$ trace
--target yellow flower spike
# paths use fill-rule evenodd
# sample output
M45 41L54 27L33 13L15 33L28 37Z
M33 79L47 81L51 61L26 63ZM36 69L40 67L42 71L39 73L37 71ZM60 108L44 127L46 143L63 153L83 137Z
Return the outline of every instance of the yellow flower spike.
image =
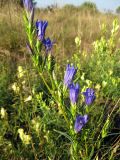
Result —
M22 72L23 70L22 66L18 66L18 70L17 68L18 72Z
M15 93L19 93L20 89L16 82L14 83L13 83L11 87L12 89Z
M29 96L26 98L25 98L24 102L27 102L32 100L32 96L31 95Z
M78 48L81 44L81 39L78 37L76 37L75 40L76 46L78 46Z
M18 78L22 78L24 76L25 72L26 71L24 71L22 66L18 66L18 70L17 68L18 73L17 74Z
M107 86L107 82L105 80L104 82L103 80L102 85L103 88Z
M30 135L25 134L23 129L21 127L19 130L18 128L18 132L21 139L24 144L26 145L30 144L30 142L32 138Z
M19 130L18 128L18 132L21 138L22 136L23 138L24 130L20 128Z
M39 133L40 129L40 123L38 121L39 117L37 117L37 118L32 120L33 129L38 133Z
M0 112L1 116L1 119L3 119L7 118L7 114L6 110L2 107Z
M99 91L101 87L101 85L100 84L96 84L95 89L97 89Z
M98 155L95 160L99 160Z
M89 87L92 83L93 82L87 79L86 82L86 83L88 86Z
M24 138L24 144L26 144L26 145L30 144L31 138L31 136L29 135L25 135Z
M113 74L113 71L111 70L108 71L110 76L111 75Z
M85 73L83 73L81 77L81 80L84 80L85 78L84 79Z

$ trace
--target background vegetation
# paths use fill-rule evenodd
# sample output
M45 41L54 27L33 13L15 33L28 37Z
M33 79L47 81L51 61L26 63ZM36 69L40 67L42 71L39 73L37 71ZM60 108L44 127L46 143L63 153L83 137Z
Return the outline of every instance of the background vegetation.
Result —
M48 20L49 24L46 35L50 35L50 38L56 42L53 48L53 54L56 60L57 66L54 68L57 73L58 82L61 83L66 65L66 63L74 63L78 68L76 79L83 90L88 87L94 88L96 92L96 99L95 104L91 107L90 114L91 119L89 127L91 127L89 132L89 138L87 138L83 135L88 132L83 131L81 143L83 142L81 153L78 154L93 160L102 160L118 160L120 156L120 106L120 52L120 39L120 27L119 29L120 19L119 15L108 13L101 13L95 4L86 2L83 5L76 7L72 5L67 5L62 8L58 8L57 6L50 6L44 9L36 9L35 14L35 19ZM71 143L67 132L67 128L63 119L57 109L57 106L50 97L50 94L41 80L31 61L30 55L26 47L27 37L25 31L23 20L23 9L20 1L8 1L8 2L1 0L0 17L0 74L0 105L1 109L0 114L0 151L1 159L47 159L51 160L58 159L69 159L69 149ZM65 98L65 106L69 106L68 94ZM31 138L34 140L28 145ZM94 129L96 131L90 134ZM19 129L23 128L24 132ZM78 105L82 105L80 101ZM93 148L88 146L94 146ZM119 13L119 8L117 12ZM53 108L54 105L55 111Z

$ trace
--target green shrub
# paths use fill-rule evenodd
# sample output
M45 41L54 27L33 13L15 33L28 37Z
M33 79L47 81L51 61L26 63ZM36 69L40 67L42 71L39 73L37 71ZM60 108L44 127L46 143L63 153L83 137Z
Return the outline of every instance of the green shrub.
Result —
M78 8L80 9L87 12L88 11L92 13L94 13L98 12L98 10L96 4L92 2L85 2Z
M120 5L118 8L117 6L116 13L119 14L120 14Z

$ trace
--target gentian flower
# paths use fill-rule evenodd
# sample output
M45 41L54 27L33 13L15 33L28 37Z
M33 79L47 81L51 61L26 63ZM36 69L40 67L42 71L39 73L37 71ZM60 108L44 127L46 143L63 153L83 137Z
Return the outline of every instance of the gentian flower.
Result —
M85 97L85 101L86 105L91 105L94 100L95 100L96 96L94 94L94 90L90 88L87 88L85 93L84 91L83 93Z
M77 83L76 85L72 84L69 86L70 92L69 91L71 103L74 104L77 102L80 88L79 84Z
M64 77L64 84L67 88L71 83L71 82L73 79L77 71L78 70L74 68L74 66L71 67L69 63L66 68L66 71Z
M31 12L33 8L33 4L32 0L23 0L23 2L25 9L29 12Z
M43 42L44 45L46 49L46 52L50 51L52 49L54 42L51 41L50 38L46 38L48 39L44 39Z
M42 41L44 40L46 27L47 27L48 23L49 22L45 21L39 20L41 21L36 21L36 26L38 39Z
M30 23L33 23L34 15L34 5L32 1L33 0L23 0L23 2L24 6L27 11L27 17Z
M77 115L75 122L74 128L77 133L80 132L80 131L88 121L88 115L80 116L82 115Z

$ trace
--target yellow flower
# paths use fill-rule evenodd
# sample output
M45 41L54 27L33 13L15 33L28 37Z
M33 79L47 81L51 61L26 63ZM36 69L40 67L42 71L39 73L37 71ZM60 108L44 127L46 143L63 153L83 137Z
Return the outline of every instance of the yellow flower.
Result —
M110 76L111 75L113 74L113 71L111 70L108 71Z
M18 66L18 70L17 68L18 72L17 74L18 78L22 78L24 76L25 72L26 71L24 71L22 66Z
M39 133L40 127L40 123L36 121L38 121L38 119L33 119L32 122L33 127L36 132Z
M30 144L30 142L32 138L30 135L25 134L23 129L21 127L19 130L18 128L18 132L21 139L24 144L26 145Z
M84 79L85 73L83 73L81 77L81 80L84 80L85 78Z
M97 89L99 91L101 87L101 85L100 84L96 84L95 89Z
M5 109L2 107L0 112L2 120L3 119L7 117L7 113Z
M79 47L81 44L81 39L78 37L76 37L75 40L76 45Z
M27 145L30 144L31 138L31 136L29 135L25 135L24 139L24 143Z
M31 101L32 100L32 96L28 96L24 101L25 102Z
M103 80L102 85L103 88L107 86L107 82L105 80L104 82Z
M19 93L20 89L16 82L14 83L13 84L11 87L15 93Z
M87 79L86 82L86 83L88 86L89 88L90 86L92 83L93 82Z

